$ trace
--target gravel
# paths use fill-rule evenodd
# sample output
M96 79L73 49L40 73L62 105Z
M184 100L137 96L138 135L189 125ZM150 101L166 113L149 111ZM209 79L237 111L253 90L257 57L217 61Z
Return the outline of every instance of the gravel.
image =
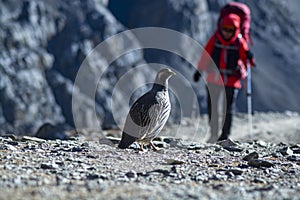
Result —
M115 147L118 138L108 137L104 140L88 141L82 137L71 140L43 140L38 138L25 136L11 136L7 137L0 137L0 186L2 190L0 194L0 199L147 199L299 199L300 185L299 175L300 171L300 144L275 144L261 141L247 142L227 141L217 144L207 144L191 142L176 138L159 137L155 144L165 143L157 153L148 148L141 153L137 144L132 145L130 149L121 150ZM109 139L110 144L106 144Z

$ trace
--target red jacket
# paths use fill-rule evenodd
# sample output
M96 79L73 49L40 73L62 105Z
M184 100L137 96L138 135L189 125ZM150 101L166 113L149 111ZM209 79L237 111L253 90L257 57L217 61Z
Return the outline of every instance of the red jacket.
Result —
M208 74L206 78L207 82L219 85L223 85L236 88L241 88L241 83L240 78L244 79L246 75L247 54L246 53L249 49L247 43L244 38L239 38L240 28L240 19L237 15L233 14L229 14L228 16L224 17L223 21L220 25L215 33L209 40L205 47L205 48L198 63L198 69L201 71L206 71ZM221 31L221 27L227 25L232 25L235 27L235 31L233 37L227 41L223 39Z

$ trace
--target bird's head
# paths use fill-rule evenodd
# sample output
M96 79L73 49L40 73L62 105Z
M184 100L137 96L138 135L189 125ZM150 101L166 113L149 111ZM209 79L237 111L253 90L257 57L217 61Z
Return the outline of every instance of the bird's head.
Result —
M163 68L165 69L161 69L157 74L155 81L156 84L158 84L166 86L168 79L174 75L176 75L176 73L170 69L168 68Z

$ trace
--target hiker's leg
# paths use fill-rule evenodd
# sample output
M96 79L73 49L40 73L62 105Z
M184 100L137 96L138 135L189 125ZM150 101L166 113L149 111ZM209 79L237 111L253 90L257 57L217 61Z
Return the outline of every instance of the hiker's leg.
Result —
M225 100L226 99L226 105L224 101L223 106L223 114L225 114L225 119L224 124L222 129L222 133L218 140L224 140L229 138L231 128L233 115L235 106L235 98L236 100L238 90L232 87L226 87L225 90L225 94L224 100ZM225 104L226 106L225 108Z
M216 142L218 138L219 123L218 122L219 116L218 111L219 105L218 105L221 89L220 89L221 87L216 85L210 84L208 84L207 95L207 101L208 111L210 130L211 134L209 140L206 142L212 143Z

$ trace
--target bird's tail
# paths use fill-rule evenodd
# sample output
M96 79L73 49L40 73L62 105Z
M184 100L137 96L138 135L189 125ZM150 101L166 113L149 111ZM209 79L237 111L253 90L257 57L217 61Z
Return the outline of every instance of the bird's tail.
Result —
M137 140L137 138L130 135L124 132L123 131L121 140L118 146L119 148L123 149L128 148L131 144Z

